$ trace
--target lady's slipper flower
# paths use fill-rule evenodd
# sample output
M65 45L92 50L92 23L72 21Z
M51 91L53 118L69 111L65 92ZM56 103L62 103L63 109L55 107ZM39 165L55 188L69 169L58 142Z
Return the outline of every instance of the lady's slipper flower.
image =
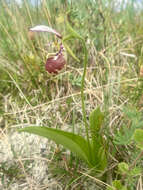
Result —
M66 63L66 61L63 54L64 49L62 43L60 46L60 49L58 53L54 56L47 58L45 67L46 71L49 71L47 72L57 74L59 70L61 70L64 66ZM41 25L37 25L39 26L36 26L32 28L30 28L30 31L41 32L47 32L55 34L57 37L61 39L62 38L61 34L58 33L58 32L51 28L47 26Z
M49 73L53 73L57 74L59 70L61 70L64 66L66 63L66 61L64 57L63 52L64 48L63 48L62 44L61 44L59 52L54 56L52 57L50 57L47 59L45 67L46 69Z
M51 73L57 74L59 70L61 70L64 66L66 63L65 58L64 60L63 54L60 54L54 57L51 57L47 59L45 67L48 72Z

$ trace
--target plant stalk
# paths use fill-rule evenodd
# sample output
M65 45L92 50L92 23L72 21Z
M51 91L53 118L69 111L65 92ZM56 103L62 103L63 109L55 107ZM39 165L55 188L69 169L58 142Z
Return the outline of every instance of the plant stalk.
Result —
M68 25L69 29L71 33L71 35L69 35L63 39L63 43L67 40L71 39L72 38L76 38L82 41L83 49L85 58L84 56L84 67L81 83L81 96L82 108L83 120L85 125L86 137L88 145L89 151L89 155L90 159L92 157L91 154L91 147L89 137L89 130L87 121L86 116L84 97L84 88L85 78L87 66L88 58L88 52L86 46L85 40L78 34ZM70 51L69 53L71 54Z

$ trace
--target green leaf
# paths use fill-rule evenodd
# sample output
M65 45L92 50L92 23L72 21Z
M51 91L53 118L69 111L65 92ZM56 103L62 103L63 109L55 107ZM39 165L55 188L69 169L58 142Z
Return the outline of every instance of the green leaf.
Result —
M114 139L114 143L118 145L127 145L131 143L133 134L134 134L134 128L130 127L132 128L127 128L126 126L122 126L122 130L121 128L120 131L118 131L115 135Z
M121 189L122 187L121 181L119 180L114 180L112 184L113 186L114 187L118 189Z
M120 132L119 130L115 135L114 139L114 143L118 145L130 145L128 144L132 143L133 137L135 130L136 129L141 128L143 125L142 116L141 112L139 112L136 108L132 107L124 107L123 111L125 115L129 120L130 118L131 124L129 127L125 126L123 126L120 128Z
M107 167L107 157L104 146L102 145L101 144L99 151L98 149L97 158L96 157L95 155L95 161L96 163L96 159L98 159L98 166L99 170L103 170L102 171Z
M142 117L141 113L134 107L125 107L124 106L123 111L128 118L132 121L133 121L137 119L139 121Z
M107 160L105 152L105 148L103 142L103 137L99 133L104 119L104 115L103 114L100 110L100 108L98 108L91 112L91 113L89 117L90 125L90 129L92 140L91 144L92 144L93 151L92 152L92 158L95 165L98 165L98 167L100 170L104 170L107 165Z
M128 189L124 186L122 184L120 180L114 180L112 183L112 187L108 187L107 190L126 190Z
M118 170L120 173L124 175L124 174L128 174L129 170L129 167L127 163L123 162L122 162L118 164Z
M64 46L69 54L78 62L80 62L80 61L75 55L69 46L64 42Z
M67 28L70 34L71 35L76 38L82 39L83 41L83 39L71 26L67 21Z
M89 155L89 150L87 142L84 138L78 135L68 132L63 131L58 129L54 129L46 127L38 127L33 126L31 127L26 127L22 129L18 130L21 132L26 132L38 135L44 137L48 138L49 139L54 141L55 143L63 145L63 146L71 151L77 155L77 156L85 161L91 166Z
M142 169L138 167L136 167L132 169L129 173L129 175L131 175L133 177L140 176L142 172Z
M133 135L134 140L137 144L138 147L142 149L143 149L143 130L141 129L136 129L134 133L134 137Z
M99 149L102 143L102 138L99 134L100 129L103 121L104 117L103 113L101 113L100 108L98 108L93 111L91 113L89 117L90 125L90 131L92 139L92 141L93 149L95 150Z
M103 122L104 118L104 116L102 112L101 113L100 108L98 108L93 111L91 113L89 117L90 123L90 128L93 139L94 139L94 137L99 135L99 131Z

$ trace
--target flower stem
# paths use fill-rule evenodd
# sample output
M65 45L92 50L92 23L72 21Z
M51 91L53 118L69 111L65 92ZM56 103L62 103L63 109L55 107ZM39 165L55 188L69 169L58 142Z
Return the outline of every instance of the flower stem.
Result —
M76 38L82 41L83 49L85 58L84 56L84 68L82 77L81 86L81 98L82 106L83 120L85 125L86 137L88 145L89 151L89 155L90 159L92 157L91 154L91 149L89 137L89 130L87 121L86 116L84 96L84 90L85 78L87 65L88 59L88 52L86 46L86 44L84 38L83 38L72 29L70 25L68 25L68 28L71 34L64 38L63 39L63 44L66 40L70 40L72 38ZM72 55L71 51L68 52ZM73 57L75 58L74 55Z

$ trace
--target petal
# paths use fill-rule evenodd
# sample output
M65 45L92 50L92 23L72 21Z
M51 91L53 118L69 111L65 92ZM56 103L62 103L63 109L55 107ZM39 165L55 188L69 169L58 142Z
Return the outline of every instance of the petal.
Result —
M38 25L32 28L30 28L30 31L41 32L47 32L55 34L57 37L62 38L61 34L60 34L55 30L50 27L43 25Z
M49 58L47 59L45 67L46 69L49 73L53 73L57 74L59 70L61 70L64 66L66 63L66 62L62 54L59 54L57 59L55 61L54 57Z

